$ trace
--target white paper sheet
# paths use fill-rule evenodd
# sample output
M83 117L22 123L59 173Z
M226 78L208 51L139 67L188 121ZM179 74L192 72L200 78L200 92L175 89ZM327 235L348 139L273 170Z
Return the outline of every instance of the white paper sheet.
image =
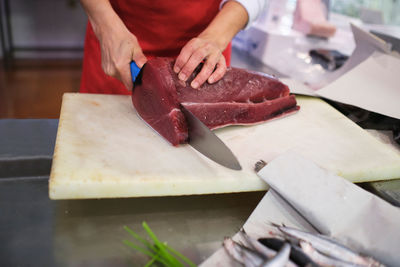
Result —
M378 52L375 53L359 65L348 72L332 83L316 92L320 96L340 102L357 106L367 110L377 112L392 117L400 119L400 59L396 57Z
M289 152L280 156L272 161L258 173L270 186L271 190L264 197L244 225L244 229L254 238L266 237L271 227L268 222L280 223L309 231L315 228L321 233L328 235L351 247L365 254L372 256L388 266L400 266L400 209L391 205L370 193L338 176L332 174L322 169L312 162L295 154ZM222 247L200 266L236 266L230 258ZM233 239L239 239L238 234Z
M356 49L346 64L336 72L327 74L320 86L313 85L314 89L326 84L322 89L314 90L307 86L289 79L284 80L289 86L292 93L304 95L317 96L352 105L371 111L395 118L400 119L400 57L390 53L390 44L385 43L384 41L366 32L359 28L352 26L352 28L357 45Z
M390 53L390 44L386 43L382 40L369 33L364 31L356 26L352 25L352 29L357 46L353 54L343 67L336 71L331 73L327 73L319 85L313 85L310 87L298 81L288 78L282 78L281 81L288 85L292 93L296 94L322 97L343 103L352 105L388 116L400 119L400 58L394 54Z
M393 206L372 194L336 175L330 173L320 168L312 162L297 155L291 154L284 154L274 160L260 171L259 175L275 190L309 221L320 232L335 238L365 254L370 255L390 266L400 266L399 250L400 246L400 209Z

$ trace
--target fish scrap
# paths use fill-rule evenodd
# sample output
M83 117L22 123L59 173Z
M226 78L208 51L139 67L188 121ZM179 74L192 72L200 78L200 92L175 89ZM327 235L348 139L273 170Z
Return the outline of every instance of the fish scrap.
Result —
M272 224L283 236L287 240L295 240L300 246L304 253L310 257L310 258L315 260L318 254L318 259L331 259L336 260L336 265L334 261L324 263L324 261L316 262L322 266L354 266L377 267L385 266L371 257L367 257L360 254L341 244L335 240L327 236L311 233L282 225Z
M335 240L327 236L316 234L285 226L271 223L277 229L275 238L268 237L256 239L249 236L243 228L239 231L242 242L237 242L229 238L225 238L223 245L227 253L236 261L247 267L295 267L299 266L312 267L318 266L327 267L383 267L384 265L372 258L360 254L341 244Z

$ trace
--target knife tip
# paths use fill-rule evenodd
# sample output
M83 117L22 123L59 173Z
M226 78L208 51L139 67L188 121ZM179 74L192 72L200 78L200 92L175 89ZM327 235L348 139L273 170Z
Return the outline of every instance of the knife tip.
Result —
M231 169L239 171L243 169L242 168L240 164L238 163L233 164L235 165L225 166Z

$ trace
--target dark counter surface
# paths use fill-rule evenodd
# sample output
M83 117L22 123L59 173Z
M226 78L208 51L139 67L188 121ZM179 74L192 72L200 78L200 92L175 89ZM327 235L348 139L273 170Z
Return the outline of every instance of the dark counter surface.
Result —
M0 119L0 178L9 177L34 176L49 175L51 164L58 124L58 120L52 119Z
M125 246L122 242L126 239L133 241L131 237L123 230L123 226L128 226L145 237L141 224L145 220L159 238L184 254L196 263L200 263L220 247L225 236L231 236L239 230L263 196L265 192L193 196L89 200L73 200L53 201L48 198L48 176L40 177L22 177L11 179L0 179L0 266L142 266L147 262L147 258Z

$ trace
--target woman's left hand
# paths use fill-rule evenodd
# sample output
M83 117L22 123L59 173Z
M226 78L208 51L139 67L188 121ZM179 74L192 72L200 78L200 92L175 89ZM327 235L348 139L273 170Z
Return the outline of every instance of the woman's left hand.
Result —
M239 3L235 1L226 1L216 16L202 33L196 38L191 39L182 49L176 61L173 70L177 73L180 80L186 81L200 63L204 62L202 69L193 80L190 85L194 88L199 88L205 82L214 83L220 80L225 74L227 70L225 58L222 53L239 30L243 28L248 21L248 14L245 8Z
M180 80L186 81L200 63L204 62L202 69L191 83L191 87L195 88L199 88L204 82L208 81L210 84L218 81L225 75L227 68L225 58L222 53L223 49L215 42L209 38L200 36L199 37L191 39L182 49L178 57L177 58L173 70L177 73Z

